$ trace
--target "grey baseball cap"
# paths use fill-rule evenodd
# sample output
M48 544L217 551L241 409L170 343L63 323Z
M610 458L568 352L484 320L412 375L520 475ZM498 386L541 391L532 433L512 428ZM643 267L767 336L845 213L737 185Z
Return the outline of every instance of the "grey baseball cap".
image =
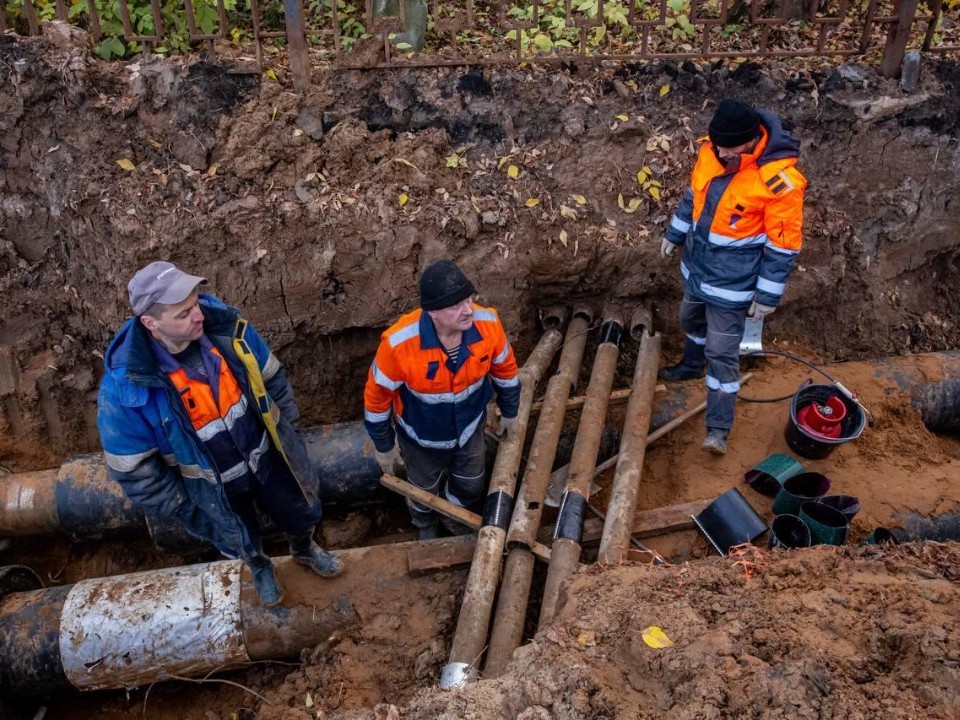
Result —
M141 316L155 303L171 305L184 301L201 284L206 282L206 278L187 274L168 261L155 261L138 271L128 283L128 288L130 303L135 315Z

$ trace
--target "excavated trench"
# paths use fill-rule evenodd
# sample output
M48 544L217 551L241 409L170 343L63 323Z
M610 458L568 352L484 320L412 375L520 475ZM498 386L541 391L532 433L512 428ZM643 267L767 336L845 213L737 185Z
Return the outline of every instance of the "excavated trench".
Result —
M58 467L67 456L98 450L95 401L104 348L127 315L125 281L137 267L161 256L208 278L215 294L244 309L288 368L307 426L360 418L365 373L383 328L416 303L416 278L426 263L453 257L474 280L482 302L498 308L521 360L540 337L539 307L649 303L669 361L679 350L677 269L659 259L659 238L690 171L693 143L709 120L712 102L729 94L777 110L803 144L801 167L810 181L805 212L805 246L783 304L766 328L765 343L824 363L950 350L960 346L959 108L960 68L948 62L926 64L918 92L908 96L864 66L650 65L611 68L324 71L303 98L271 78L230 73L230 64L156 59L108 66L69 42L0 38L0 462L11 473ZM815 572L795 558L771 563L763 597L721 559L658 571L641 566L579 574L554 627L517 655L509 675L456 694L430 693L449 654L466 566L426 576L396 596L359 602L360 622L304 652L300 669L271 662L221 676L240 685L170 683L127 693L62 694L8 707L7 714L30 717L42 701L52 718L376 718L411 717L615 717L627 707L637 717L693 717L690 707L711 707L731 718L761 670L822 649L825 660L780 677L793 706L759 717L810 716L823 697L864 692L865 717L887 716L892 682L906 683L904 711L950 718L957 692L932 693L956 675L959 598L944 585L923 589L925 634L898 633L886 609L872 601L871 583L888 584L897 602L910 603L906 587L956 575L956 550L815 553ZM865 498L855 540L907 511L923 516L957 512L960 447L955 437L930 434L898 388L881 382L871 366L832 366L846 384L862 394L878 421L862 440L813 465L844 492ZM702 428L694 419L649 448L640 507L649 510L716 497L766 455L783 450L784 407L741 403L730 456L706 463L697 448ZM79 542L17 537L1 552L3 563L31 565L48 587L184 563L138 537ZM848 673L827 632L793 645L780 615L796 595L824 591L844 607L865 607L850 623L866 637L865 659ZM332 506L323 533L329 545L344 548L413 539L401 500L384 494L375 504ZM696 648L658 668L643 655L638 625L669 624L677 635L696 627ZM789 394L807 375L802 367L771 361L748 361L756 375L747 388L757 398ZM643 541L682 562L712 554L704 539L690 529ZM627 341L616 366L615 389L630 384L637 346ZM596 327L590 337L577 393L584 391L599 338ZM638 185L637 172L645 167L664 187L660 200ZM610 611L595 616L587 600L606 591ZM933 358L916 361L921 375L934 377ZM606 422L618 429L624 412L613 406ZM309 577L290 580L310 598ZM606 504L610 478L604 477L597 501ZM761 513L770 510L757 495L748 497ZM749 593L748 609L728 600ZM577 413L570 413L564 429L576 430ZM681 603L662 614L666 596Z

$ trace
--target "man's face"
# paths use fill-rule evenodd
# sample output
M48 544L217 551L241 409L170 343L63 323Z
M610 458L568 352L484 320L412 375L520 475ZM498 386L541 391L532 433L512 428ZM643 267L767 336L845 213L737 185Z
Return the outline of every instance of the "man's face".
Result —
M755 138L749 142L735 147L728 148L715 146L715 152L720 161L726 165L731 161L737 158L744 153L750 153L755 149L760 138Z
M198 299L199 291L195 290L190 296L180 303L163 306L162 311L157 318L147 315L141 316L141 322L154 337L170 349L172 347L185 347L188 343L199 339L203 333L204 316L200 308Z
M462 332L467 330L471 327L473 320L473 298L469 297L457 304L440 310L427 311L433 320L438 333L452 333L458 331Z

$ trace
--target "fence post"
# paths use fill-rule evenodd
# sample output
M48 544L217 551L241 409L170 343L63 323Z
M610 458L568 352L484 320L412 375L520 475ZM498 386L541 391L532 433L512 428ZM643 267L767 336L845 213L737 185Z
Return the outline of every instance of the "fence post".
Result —
M301 0L283 0L287 43L291 69L293 77L294 88L299 93L303 93L309 84L310 78L310 65L306 47L305 28L301 4Z
M897 77L900 72L916 11L918 0L897 0L896 12L897 20L890 25L886 43L880 64L879 71L882 76L889 78Z

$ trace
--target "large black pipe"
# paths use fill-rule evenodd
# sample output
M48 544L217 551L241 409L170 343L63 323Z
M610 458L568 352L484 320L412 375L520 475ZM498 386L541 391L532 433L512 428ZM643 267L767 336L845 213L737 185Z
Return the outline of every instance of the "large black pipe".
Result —
M120 485L108 477L106 465L101 454L89 454L68 459L59 469L12 474L0 480L0 536L30 536L60 533L75 541L79 541L148 530L160 549L179 552L196 545L177 522L168 519L147 517L127 499ZM304 434L309 454L318 474L321 498L328 503L367 502L379 497L381 471L374 457L374 448L361 421L307 429Z
M0 697L44 695L71 688L90 690L137 687L176 677L195 677L256 661L292 658L327 639L334 632L389 616L406 626L435 612L437 599L455 596L464 579L464 570L456 569L415 576L409 574L410 555L433 551L444 554L450 541L444 539L351 549L339 552L347 571L336 579L322 580L289 558L274 559L278 576L287 592L283 605L267 609L260 606L248 569L237 559L81 581L73 585L43 589L33 573L22 567L0 568ZM409 598L405 606L398 611L395 597Z

